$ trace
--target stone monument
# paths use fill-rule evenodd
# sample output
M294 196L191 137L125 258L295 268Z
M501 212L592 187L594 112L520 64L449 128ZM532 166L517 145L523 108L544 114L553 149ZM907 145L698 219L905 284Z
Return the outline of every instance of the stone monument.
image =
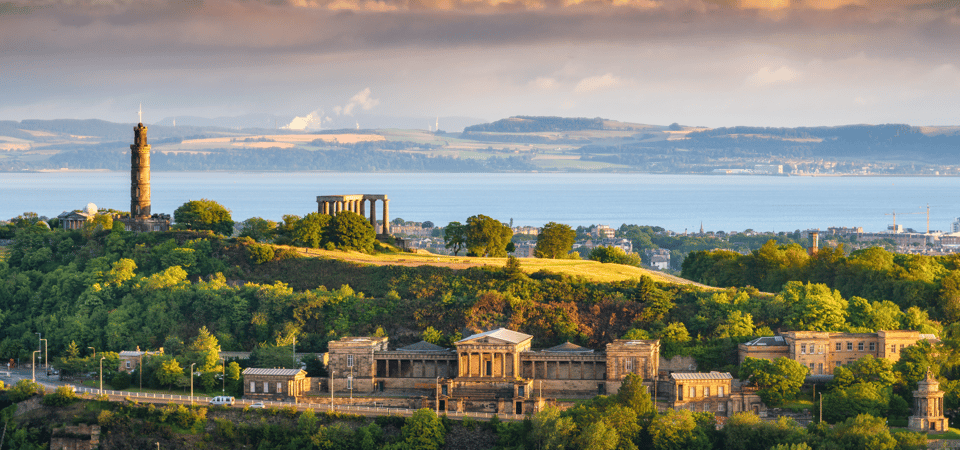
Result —
M147 142L147 133L148 129L141 121L134 129L134 144L130 145L131 153L131 200L130 215L119 218L128 231L144 232L155 231L168 231L170 226L170 216L166 214L151 214L150 175L150 146Z
M944 392L939 389L939 384L928 368L925 379L919 382L917 390L913 392L914 398L914 415L909 418L908 430L918 432L945 432L948 428L948 420L944 416L944 409L943 402Z

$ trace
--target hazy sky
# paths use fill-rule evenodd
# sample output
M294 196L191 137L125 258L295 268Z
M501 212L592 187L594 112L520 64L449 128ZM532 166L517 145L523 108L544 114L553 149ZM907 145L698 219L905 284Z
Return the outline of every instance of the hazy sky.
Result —
M131 123L142 100L147 123L173 115L225 116L260 113L324 117L362 113L401 116L469 116L493 120L513 115L546 115L600 117L651 124L799 126L897 122L918 125L960 125L960 0L927 1L833 0L284 0L248 0L16 0L0 4L0 119L98 118Z

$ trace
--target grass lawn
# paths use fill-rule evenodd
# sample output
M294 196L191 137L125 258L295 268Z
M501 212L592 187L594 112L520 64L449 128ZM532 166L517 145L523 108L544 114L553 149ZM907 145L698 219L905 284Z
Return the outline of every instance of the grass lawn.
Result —
M947 440L960 440L960 429L950 427L947 432L939 433L928 433L926 437L930 440L940 439ZM906 428L889 427L891 433L900 431L907 432L911 432Z
M706 287L690 281L658 272L631 266L615 264L603 264L595 261L581 260L560 260L533 258L520 258L521 269L528 274L543 270L581 277L600 282L623 281L638 278L645 275L659 282L682 284L689 284ZM488 258L440 255L423 252L417 253L389 253L373 255L357 252L332 251L328 250L296 248L304 256L336 259L380 265L397 265L416 266L425 265L447 267L458 269L481 266L503 267L506 263L507 258Z
M795 412L800 412L806 410L812 410L814 407L812 400L800 399L793 400L784 402L783 408Z

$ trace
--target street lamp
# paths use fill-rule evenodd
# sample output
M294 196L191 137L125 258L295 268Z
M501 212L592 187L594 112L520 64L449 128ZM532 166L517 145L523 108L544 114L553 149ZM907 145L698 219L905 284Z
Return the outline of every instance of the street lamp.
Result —
M46 373L47 371L47 376L49 376L49 370L48 372L49 367L48 362L48 343L47 339L41 339L39 340L43 342L44 356L44 366Z
M140 385L139 388L142 393L142 363L143 353L142 351L139 355L138 372Z
M193 367L194 367L196 363L192 363L190 367L190 372L191 392L190 396L191 400L191 405L195 404L194 403L193 394L194 396L193 383L193 377L194 379L193 372Z
M102 365L104 358L105 360L105 355L103 358L102 356L99 363L100 367L100 395L103 395L103 369Z
M335 371L331 369L330 374L330 385L329 385L331 396L330 410L333 411L334 409L334 375Z
M226 396L225 395L225 359L222 357L220 357L222 364L222 395Z
M40 353L40 350L35 350L37 351L33 351L31 362L32 370L32 379L35 383L36 379L35 375L36 363L35 365L36 354Z

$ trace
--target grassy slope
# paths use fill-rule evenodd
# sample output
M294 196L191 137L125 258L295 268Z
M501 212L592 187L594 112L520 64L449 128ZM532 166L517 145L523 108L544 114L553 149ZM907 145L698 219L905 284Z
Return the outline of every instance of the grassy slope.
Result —
M705 286L683 279L665 274L636 267L616 264L603 264L595 261L579 260L559 260L532 258L520 258L521 269L528 273L532 273L542 270L560 273L567 275L584 277L592 281L605 282L621 281L638 278L645 275L659 282ZM482 266L494 266L501 267L506 264L507 258L487 258L439 255L424 252L368 255L363 253L297 248L298 252L305 256L318 258L333 259L357 263L379 265L430 266L458 269Z

